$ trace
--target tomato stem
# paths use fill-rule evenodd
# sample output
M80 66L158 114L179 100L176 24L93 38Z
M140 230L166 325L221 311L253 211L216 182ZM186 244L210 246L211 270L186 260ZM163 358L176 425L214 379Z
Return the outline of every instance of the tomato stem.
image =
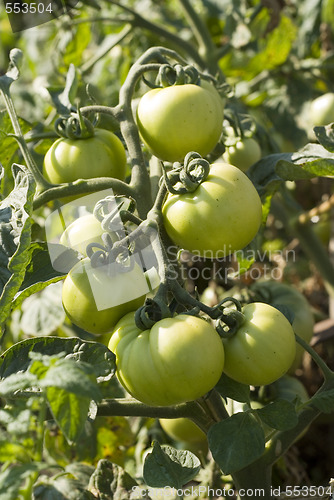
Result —
M325 380L334 379L334 373L327 365L324 361L310 345L303 339L295 333L296 340L310 355L321 371L325 379Z

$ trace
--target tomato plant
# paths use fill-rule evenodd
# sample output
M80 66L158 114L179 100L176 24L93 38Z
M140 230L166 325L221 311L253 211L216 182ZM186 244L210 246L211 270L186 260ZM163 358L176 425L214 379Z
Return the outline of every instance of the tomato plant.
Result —
M224 349L221 341L215 329L203 319L196 317L181 314L172 318L166 318L159 321L150 329L143 331L136 326L133 313L130 313L119 321L109 342L109 349L116 354L117 371L118 379L127 391L138 400L150 405L167 406L193 400L202 396L215 386L222 372L224 363Z
M316 98L311 102L310 109L310 120L314 126L328 125L334 121L334 93L329 92L322 95Z
M225 152L223 156L224 161L237 167L244 172L252 165L261 159L261 149L258 143L254 138L250 137L244 137L237 141L235 145L227 147Z
M103 129L94 129L94 134L92 137L77 139L60 138L54 142L44 157L43 172L45 176L53 184L72 182L78 179L87 179L95 177L113 177L119 179L125 179L126 163L126 155L124 147L122 143L118 137L110 131Z
M223 105L219 95L209 82L199 85L187 84L149 90L140 100L137 110L137 122L142 139L154 155L163 160L172 161L182 160L189 151L196 151L203 156L207 155L216 145L222 132L223 114Z
M333 90L332 50L333 46L332 0L289 2L224 2L191 2L187 0L112 2L81 1L65 15L57 11L48 23L37 14L26 16L23 29L7 36L17 13L0 12L0 183L0 323L1 329L0 378L0 491L7 499L65 497L151 497L150 488L175 488L180 496L184 485L200 486L202 498L221 496L213 487L253 498L255 490L268 500L276 496L275 485L285 497L300 477L305 483L327 485L332 473L330 441L334 383L331 333L334 272L330 246L323 245L312 228L314 221L330 220L334 199L332 192L334 142L331 127L318 126L312 136L308 126L333 121L323 110ZM194 425L177 440L159 446L163 433L156 419L164 425ZM303 299L280 283L262 286L269 279L293 285L309 297L314 318ZM295 371L311 395L310 399L293 380L281 375ZM321 116L310 120L306 115L314 105ZM201 429L202 444L188 442ZM324 99L311 106L310 99L322 92ZM319 490L319 497L332 497L332 491ZM315 320L317 336L308 343ZM300 365L301 348L309 354Z
M73 267L64 280L62 292L62 303L67 315L72 322L90 333L101 334L111 332L118 320L130 311L135 309L143 304L146 293L148 289L144 273L138 264L127 270L118 271L114 269L112 274L108 276L108 266L97 267L93 268L89 259L87 258L79 262Z
M228 376L237 381L249 385L266 385L276 380L286 373L295 358L296 344L293 329L286 317L279 311L271 306L263 303L253 303L245 306L242 310L245 320L234 335L230 338L224 339L225 359L224 371Z
M260 226L262 218L262 210L260 198L254 186L247 176L236 167L225 163L216 163L211 166L209 175L205 181L199 185L195 191L185 194L170 194L163 207L163 213L166 230L171 239L180 247L207 257L221 257L243 248L254 238ZM202 227L203 231L195 231L195 227Z

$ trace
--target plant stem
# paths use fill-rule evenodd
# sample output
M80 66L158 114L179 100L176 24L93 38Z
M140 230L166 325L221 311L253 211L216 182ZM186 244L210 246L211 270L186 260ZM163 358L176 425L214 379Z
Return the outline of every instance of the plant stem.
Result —
M167 40L178 47L178 48L189 56L203 69L205 68L205 63L196 49L193 45L177 35L170 31L148 20L143 17L137 12L130 8L124 5L119 2L111 0L106 1L111 4L116 5L125 11L131 14L132 18L125 19L127 23L131 23L133 27L136 27L147 30L156 34L160 38Z
M185 15L199 46L199 53L203 58L206 63L208 69L213 76L219 74L221 80L225 80L217 62L217 50L212 40L211 36L203 19L197 13L191 4L189 0L179 0Z
M333 379L334 376L334 372L330 369L324 361L309 344L302 339L302 338L295 334L296 339L299 344L307 351L318 366L320 370L321 370L325 380Z
M23 135L12 99L10 95L9 88L5 88L0 81L0 91L3 97L8 115L9 115L14 131L14 135L11 136L16 139L24 159L27 167L32 174L35 180L37 188L37 191L42 191L52 186L43 176L30 153L29 149Z
M54 186L49 188L38 195L34 201L34 210L35 210L43 205L47 202L70 196L87 194L106 189L113 189L118 194L122 194L126 196L133 196L133 189L126 183L117 179L106 177L101 177L94 179L79 179L73 183Z

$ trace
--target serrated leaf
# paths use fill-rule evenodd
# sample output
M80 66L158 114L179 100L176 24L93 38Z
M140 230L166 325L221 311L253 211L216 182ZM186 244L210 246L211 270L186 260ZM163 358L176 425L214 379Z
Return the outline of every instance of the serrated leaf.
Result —
M24 278L19 290L16 294L13 302L12 309L19 307L24 299L35 293L40 291L47 287L50 283L55 283L65 278L66 274L56 271L53 267L51 262L47 244L45 243L33 243L30 247L31 258L26 270ZM68 253L66 257L70 257ZM74 259L76 263L76 259L74 255Z
M227 419L215 424L209 429L208 436L209 447L214 459L219 465L224 475L230 474L244 468L253 462L261 456L265 448L265 439L264 432L261 426L250 412L241 412L233 415Z
M215 387L221 395L225 398L229 398L239 402L246 403L250 403L250 386L237 382L229 377L224 373L223 373L218 383Z
M161 446L156 442L154 442L152 452L146 456L143 468L143 477L145 482L148 486L160 488L167 486L178 489L191 480L197 475L201 467L199 459L195 455L188 451L178 450L166 445Z
M49 407L54 418L69 443L75 443L79 438L84 428L87 417L90 404L90 398L86 397L82 397L62 389L55 387L48 387L46 390L46 394Z
M271 403L260 409L254 410L259 416L264 423L275 429L282 431L294 428L298 423L298 418L295 409L295 405L290 402L286 400L278 400Z
M31 239L31 221L30 216L32 212L32 203L35 190L35 183L32 176L25 166L13 165L13 173L15 180L15 186L12 192L0 204L0 288L1 292L0 301L0 325L4 322L10 312L13 299L21 284L24 278L25 270L30 258L29 248Z
M332 390L327 390L323 392L316 394L311 398L311 402L313 406L314 406L322 412L325 413L332 413L334 410L334 389L330 389Z
M44 337L40 337L21 341L11 347L1 355L2 361L0 368L0 377L4 378L14 373L27 370L31 362L30 352L36 352L50 356L64 352L68 357L80 361L86 362L91 364L98 381L108 380L115 374L115 355L105 346L98 342L87 342L77 338Z
M109 498L113 498L113 500L123 500L129 498L129 493L137 484L135 480L125 471L119 466L106 459L101 459L97 464L95 471L90 477L88 489L91 491L102 500L109 500Z
M319 176L334 176L334 154L328 151L322 146L318 144L309 144L299 151L291 155L291 160L287 161L283 159L278 162L276 166L276 172L282 179L291 180L308 179Z

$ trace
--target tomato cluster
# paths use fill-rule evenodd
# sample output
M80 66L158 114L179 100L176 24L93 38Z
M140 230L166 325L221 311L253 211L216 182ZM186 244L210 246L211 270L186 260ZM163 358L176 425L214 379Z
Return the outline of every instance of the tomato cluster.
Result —
M213 321L188 312L186 307L177 314L170 310L168 314L155 316L149 327L134 312L145 303L147 289L146 274L137 263L127 266L117 261L103 265L92 258L92 252L86 252L88 244L103 245L105 240L100 222L91 213L77 219L63 233L60 243L78 251L83 258L70 270L64 281L62 295L63 305L67 315L74 324L93 334L104 335L103 340L116 355L117 375L120 382L128 393L143 403L155 406L174 405L201 398L215 386L223 372L236 381L249 385L266 385L278 379L290 369L296 354L296 343L293 329L286 317L272 305L259 302L247 305L240 311L238 328L225 327L224 332L214 326ZM140 99L136 114L138 129L141 139L150 151L163 162L184 161L184 167L178 162L170 177L165 170L164 185L170 191L160 203L160 220L172 242L179 247L207 258L224 257L247 246L256 235L262 222L262 204L258 193L250 179L243 171L260 158L262 152L253 138L244 138L225 151L224 160L207 165L206 175L199 179L186 169L188 158L195 158L195 175L200 169L202 158L214 149L221 135L224 115L224 101L211 83L201 79L200 85L188 83L150 90ZM46 154L44 162L44 174L51 183L72 182L80 178L111 176L123 180L125 176L126 152L119 138L105 130L95 129L91 137L79 139L58 139ZM177 171L178 183L186 186L178 190L168 183ZM119 236L109 234L109 242L117 240ZM162 425L169 429L170 423L162 420ZM293 327L298 331L297 316ZM180 422L187 428L189 421ZM188 182L181 183L188 174ZM107 257L110 246L104 252Z

